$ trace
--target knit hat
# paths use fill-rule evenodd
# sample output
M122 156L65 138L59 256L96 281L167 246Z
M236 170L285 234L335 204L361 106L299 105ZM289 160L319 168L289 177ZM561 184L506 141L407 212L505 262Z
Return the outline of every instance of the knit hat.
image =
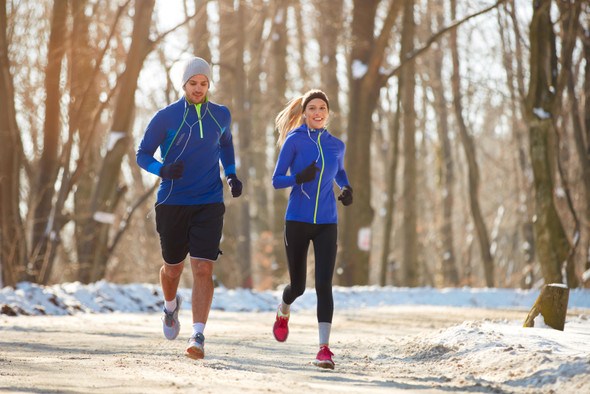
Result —
M200 57L196 57L186 62L184 66L182 78L182 87L184 87L188 80L195 75L203 75L207 78L210 83L211 79L211 69L209 63Z

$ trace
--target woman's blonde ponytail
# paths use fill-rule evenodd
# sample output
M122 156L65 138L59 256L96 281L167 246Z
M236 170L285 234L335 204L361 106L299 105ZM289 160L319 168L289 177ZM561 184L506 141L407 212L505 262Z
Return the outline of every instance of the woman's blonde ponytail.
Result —
M299 126L303 123L302 116L302 103L303 97L299 97L289 101L287 105L277 116L275 120L275 125L279 135L278 137L277 144L280 148L283 145L288 133Z

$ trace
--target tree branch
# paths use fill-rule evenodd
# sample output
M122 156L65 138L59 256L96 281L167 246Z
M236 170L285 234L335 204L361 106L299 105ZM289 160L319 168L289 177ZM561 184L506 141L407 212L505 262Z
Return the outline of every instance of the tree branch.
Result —
M411 61L412 61L423 53L435 42L442 36L448 32L458 27L469 20L492 10L503 4L507 0L498 0L495 4L459 20L452 23L448 26L443 28L430 37L426 43L421 47L408 54L404 60L388 74L384 75L383 81L386 81L390 78L398 74L403 67Z

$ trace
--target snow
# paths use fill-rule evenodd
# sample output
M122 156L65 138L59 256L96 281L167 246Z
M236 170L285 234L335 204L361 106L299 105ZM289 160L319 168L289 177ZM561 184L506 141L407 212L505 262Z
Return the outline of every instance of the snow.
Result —
M18 283L15 288L7 287L0 289L0 306L3 314L34 315L70 315L76 313L105 313L114 312L139 313L159 311L163 305L161 289L159 285L143 283L123 284L113 284L104 280L86 285L79 282L42 286L27 282ZM438 289L427 287L408 288L398 287L360 286L344 287L334 286L334 305L338 309L400 305L425 305L484 308L491 309L517 309L528 311L537 299L540 290L501 289L497 288L448 288ZM280 300L282 289L262 291L255 291L247 289L230 289L220 286L215 289L212 309L232 312L259 311L273 311ZM568 309L590 309L590 289L570 289ZM316 308L316 298L314 289L308 289L292 307L293 311ZM191 288L180 288L179 292L188 308L191 302Z
M356 59L352 61L351 68L353 79L360 79L365 75L368 70L368 66L361 61L357 59Z
M461 324L410 338L412 354L393 354L387 345L376 348L371 357L374 364L387 365L408 359L421 368L432 371L443 379L455 375L457 370L469 364L469 374L466 378L476 385L488 382L507 384L515 388L547 386L556 387L573 379L577 387L586 387L590 371L590 289L571 289L568 306L570 312L563 331L555 330L546 325L541 315L536 318L534 328L523 327L525 317L537 298L540 290L529 290L486 288L410 288L363 286L359 287L334 287L334 301L337 310L360 308L423 305L512 310L523 311L523 320L492 320L466 321ZM6 287L0 290L0 313L7 315L64 315L86 313L160 313L163 304L161 289L158 285L134 283L121 285L102 281L86 285L78 282L44 286L23 282L14 287ZM281 289L265 291L216 287L211 309L235 312L270 312L275 310L282 293ZM292 311L313 309L317 306L314 289L308 289L292 306ZM190 310L191 288L182 288L178 290L184 300L183 307Z
M544 108L534 108L533 113L540 119L549 119L551 116L551 114L543 109Z

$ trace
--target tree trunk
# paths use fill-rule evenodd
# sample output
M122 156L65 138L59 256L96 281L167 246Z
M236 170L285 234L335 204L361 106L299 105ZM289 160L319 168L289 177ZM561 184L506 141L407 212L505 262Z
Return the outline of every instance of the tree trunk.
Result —
M502 20L503 12L498 12L499 31L503 46L503 63L507 79L507 85L509 90L513 140L517 148L517 154L516 161L518 165L515 178L515 188L518 192L519 197L518 224L514 231L517 245L522 245L522 249L515 249L520 253L516 253L515 260L521 272L520 284L521 288L531 288L533 284L534 248L534 240L531 220L534 210L530 191L532 187L528 174L531 172L529 159L527 155L526 126L523 122L525 118L524 97L524 84L521 35L518 21L516 17L514 0L505 6L506 19ZM510 31L508 24L508 18L512 23L512 30L514 34L514 49L511 48L510 35L505 33ZM513 67L516 62L516 71Z
M583 50L585 62L583 92L584 90L584 110L583 121L585 132L585 139L587 142L585 155L590 156L590 21L587 21L588 25L583 30L582 34ZM585 248L587 252L586 259L584 267L584 271L590 271L590 235L589 237L589 241ZM586 198L587 203L586 218L587 223L590 223L590 191L587 191ZM590 286L590 279L588 279L585 284L586 288Z
M191 26L191 37L189 41L192 43L194 55L210 61L211 57L211 52L209 46L210 38L209 27L207 23L209 19L207 8L208 0L194 0L195 10L195 14L196 16Z
M232 134L237 157L241 157L241 149L242 139L249 140L248 131L244 130L246 135L242 136L242 128L241 107L243 103L239 102L238 95L240 95L241 84L245 83L242 71L237 68L243 68L240 58L243 53L241 49L242 40L237 37L244 35L239 29L240 21L240 15L233 0L219 0L220 26L219 81L216 85L214 97L218 98L220 104L227 106L232 114ZM227 209L224 220L224 238L222 242L223 258L228 263L217 271L220 282L229 287L236 287L251 286L250 256L249 249L243 242L244 225L243 221L250 221L244 215L243 204L238 201L227 202L226 206L233 205L233 209ZM247 187L247 168L237 174ZM244 193L240 199L245 201L248 189L245 189Z
M250 179L249 175L252 167L252 123L249 111L251 101L255 95L254 87L249 86L249 81L246 74L243 54L246 52L246 40L249 36L249 18L246 5L240 1L238 5L236 31L237 42L235 61L235 85L236 93L235 97L236 119L234 123L239 131L237 142L237 152L240 158L239 176L243 183L247 185ZM236 260L240 269L240 288L253 288L251 249L250 195L245 193L237 200L232 201L238 210L237 223L232 224L238 229Z
M274 38L270 44L269 87L270 95L276 99L270 102L271 113L276 116L282 109L286 102L287 81L285 77L288 73L287 66L287 25L286 21L288 8L288 0L278 0L272 18L271 34ZM289 188L272 191L272 221L271 225L273 236L273 288L287 280L287 263L284 242L285 213L287 206ZM277 162L279 150L278 148L274 150L273 164ZM278 137L274 128L274 132L271 140L276 141Z
M344 132L343 128L342 115L340 111L339 99L340 85L338 81L337 62L337 52L342 40L343 18L343 0L315 0L316 6L319 10L319 42L320 52L322 89L328 96L330 103L330 114L329 127L330 133L339 137Z
M547 325L555 329L563 331L566 317L569 298L569 288L562 284L550 284L543 287L534 305L525 320L524 327L534 327L535 323L535 318L540 314L543 316L544 322Z
M416 131L415 92L415 67L413 61L401 70L400 78L403 82L403 90L400 90L402 110L404 165L403 176L403 237L403 256L402 260L403 274L402 285L406 286L415 287L419 285L418 239L417 228L417 183L416 140L415 135ZM414 50L415 23L414 18L414 0L405 0L404 4L401 51L400 58L404 58Z
M469 196L471 212L479 243L481 257L483 263L486 286L490 287L494 287L494 264L490 249L490 243L488 233L482 213L479 201L479 170L476 157L475 145L472 138L469 134L463 116L459 59L457 45L457 30L453 29L450 34L450 40L453 63L453 71L452 82L453 98L456 118L458 125L461 142L463 146L468 165L469 181ZM451 18L454 20L456 16L456 0L451 0Z
M454 231L453 227L454 207L454 184L455 180L451 141L449 137L448 107L445 95L446 87L444 86L442 73L444 52L440 46L433 50L433 64L430 72L435 76L431 80L437 119L437 128L440 144L438 152L440 167L440 178L443 216L440 231L442 239L442 278L445 286L457 286L459 282L459 276L457 268L454 247ZM444 26L443 10L439 9L436 16L438 30Z
M93 56L92 49L85 44L88 39L89 18L85 14L86 1L76 1L72 3L73 19L73 29L74 33L72 38L71 59L72 68L70 72L72 104L70 106L70 134L77 132L80 140L80 155L75 172L70 176L77 177L74 198L74 213L75 233L78 263L82 264L86 259L84 250L93 241L94 233L88 232L89 239L84 239L84 232L89 227L93 227L96 223L92 217L91 205L94 186L98 176L102 159L100 152L101 133L94 132L97 128L95 120L100 107L99 95L100 73L97 72L96 63L100 64L103 59ZM85 263L89 266L77 268L85 272L90 269L89 263ZM78 176L83 167L84 176ZM111 29L115 30L116 22Z
M550 163L550 155L549 136L552 126L551 113L555 98L554 93L557 80L556 65L555 41L550 14L551 0L543 0L535 3L533 7L533 16L530 28L530 41L531 45L530 62L530 77L529 88L526 104L530 138L530 151L533 173L535 196L535 211L536 219L533 224L534 229L536 250L543 275L546 283L563 283L562 268L568 257L570 250L570 246L562 223L555 208L553 197L553 175Z
M391 241L395 215L394 214L397 179L397 171L399 159L399 140L401 116L401 104L399 92L396 96L396 112L394 116L393 124L390 130L391 153L388 159L389 163L387 173L387 199L385 209L385 220L382 246L382 255L380 269L379 282L381 286L386 286L390 281L393 282L392 274L393 268L390 258ZM399 80L399 91L403 90L403 80Z
M365 84L369 75L363 75L355 74L354 67L358 67L360 63L365 63L370 57L372 48L376 10L379 0L355 0L353 13L352 32L351 66L349 83L350 87L349 100L354 106L348 115L347 149L345 157L345 169L354 192L355 202L344 210L344 214L341 220L341 257L340 266L343 272L340 284L348 286L358 284L367 284L369 275L369 251L360 249L358 245L359 232L371 228L374 212L371 206L370 145L372 130L372 114L378 100L378 89L369 90Z
M109 138L109 148L104 159L94 191L91 202L90 211L94 218L98 220L88 222L84 227L80 259L80 267L79 278L84 284L104 278L109 247L108 247L110 223L101 221L97 215L102 213L113 214L122 192L126 189L118 185L122 159L127 150L126 146L129 142L135 103L134 99L137 86L137 80L147 54L151 51L153 43L149 41L149 32L155 0L146 0L141 2L136 2L132 39L126 63L126 68L121 77L120 88L113 116L113 123Z
M32 243L33 247L31 259L31 269L27 274L29 281L42 283L42 273L48 271L51 238L58 235L49 233L53 226L52 208L54 193L54 188L58 171L58 155L60 135L60 104L61 98L60 79L62 68L62 61L65 51L67 0L55 0L52 13L51 30L48 47L47 58L47 64L45 76L45 93L46 91L43 149L39 163L39 169L34 188L34 211Z
M0 146L0 280L0 289L4 286L12 286L25 279L24 271L26 266L26 239L23 229L23 222L19 211L20 174L23 158L21 153L23 149L16 118L13 78L10 72L10 63L8 55L6 0L0 0L0 102L4 103L0 107L0 138L2 142Z
M246 152L240 148L240 162L243 163L241 173L247 171L248 180L246 198L249 205L249 241L251 249L251 274L254 288L264 290L273 288L273 240L271 231L272 223L272 206L268 203L272 187L269 181L270 177L268 163L268 124L272 119L267 111L269 99L261 94L260 76L265 72L267 57L264 53L267 47L264 39L265 23L270 14L270 7L264 0L256 0L245 6L245 18L248 22L243 26L248 33L244 51L252 54L249 63L245 65L247 88L246 92L247 98L241 108L243 118L247 119L247 126L250 131L250 141ZM247 163L241 159L247 155ZM281 101L273 97L272 102Z

